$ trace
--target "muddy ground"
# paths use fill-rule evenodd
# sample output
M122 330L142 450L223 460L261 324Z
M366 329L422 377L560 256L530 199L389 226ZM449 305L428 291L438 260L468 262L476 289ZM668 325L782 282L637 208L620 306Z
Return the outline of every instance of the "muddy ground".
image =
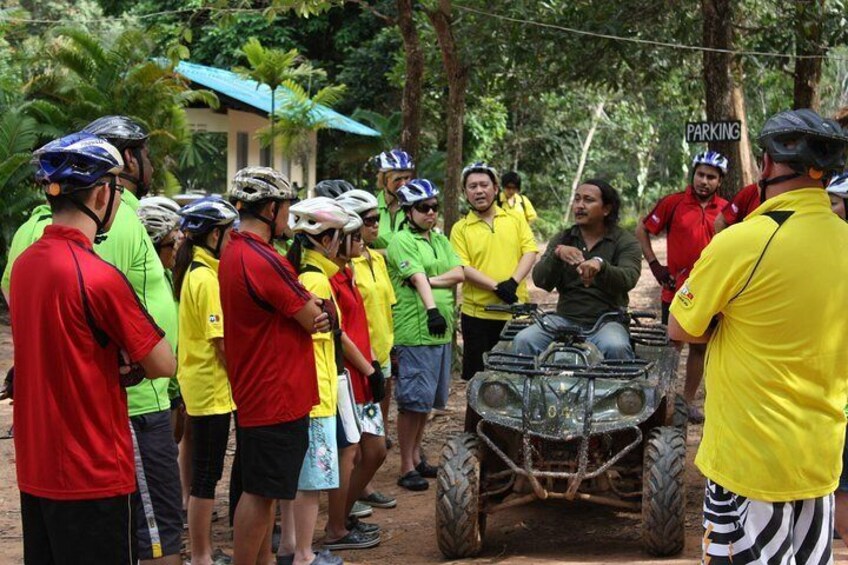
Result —
M462 562L481 564L542 564L661 563L672 564L695 563L700 559L701 517L703 478L692 463L700 438L701 426L690 426L688 440L686 535L686 548L679 557L667 559L650 559L640 548L640 514L589 505L548 502L510 509L489 518L484 552L480 557ZM371 550L339 552L350 564L413 565L446 562L437 548L434 523L435 485L423 493L411 493L394 485L398 474L398 452L395 446L376 479L377 490L398 496L397 509L377 510L369 520L380 523L384 532L381 545ZM15 481L13 441L0 439L0 565L22 563L22 544L18 495ZM444 440L463 426L465 386L458 378L452 390L448 410L432 419L425 440L425 449L431 461L437 461ZM647 266L643 264L643 272L638 286L631 294L631 307L642 309L658 309L659 292ZM227 498L226 477L217 490L217 507L222 517L213 527L216 543L229 552L231 548L231 532L226 524ZM0 375L11 365L12 349L10 327L5 323L0 326ZM0 436L5 436L11 425L12 409L7 400L0 405ZM835 541L836 563L848 563L848 552L841 542ZM324 502L315 541L320 540L325 520ZM553 300L543 293L534 292L534 299L543 303ZM394 413L389 427L394 438ZM233 455L229 452L227 469Z

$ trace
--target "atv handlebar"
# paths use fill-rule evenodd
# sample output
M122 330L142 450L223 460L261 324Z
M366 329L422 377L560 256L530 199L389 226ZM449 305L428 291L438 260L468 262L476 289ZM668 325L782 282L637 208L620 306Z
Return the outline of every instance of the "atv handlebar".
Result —
M594 324L590 329L586 330L578 326L562 328L554 328L545 318L548 312L543 312L536 303L518 303L510 305L489 305L485 307L486 311L502 312L509 313L514 317L523 316L529 316L546 332L552 334L559 341L566 340L570 341L577 337L584 338L598 331L604 323L617 319L621 320L626 314L620 311L607 312L599 316ZM653 313L640 311L631 313L630 316L638 319L645 318L656 318Z

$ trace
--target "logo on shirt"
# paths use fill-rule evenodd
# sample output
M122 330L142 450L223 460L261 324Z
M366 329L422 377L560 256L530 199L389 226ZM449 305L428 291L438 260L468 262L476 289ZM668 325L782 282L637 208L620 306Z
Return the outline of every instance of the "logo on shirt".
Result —
M739 211L739 210L738 206L734 203L731 204L731 209L734 214L738 213Z
M684 306L689 307L694 299L694 295L689 289L687 284L684 284L677 293L679 300Z
M211 314L209 317L209 322L212 324L218 323L220 321L220 317L216 314Z
M410 263L408 262L410 261L402 261L399 266L401 270L408 268Z
M650 220L655 223L658 224L660 223L660 219L655 213L650 216Z

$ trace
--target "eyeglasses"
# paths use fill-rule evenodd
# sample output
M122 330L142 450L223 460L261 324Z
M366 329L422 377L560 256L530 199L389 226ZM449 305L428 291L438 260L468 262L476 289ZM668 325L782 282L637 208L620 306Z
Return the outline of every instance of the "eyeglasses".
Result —
M413 206L414 209L420 213L426 214L432 211L436 213L439 211L439 203L433 204L429 204L421 203Z
M362 222L364 226L372 227L378 224L379 222L379 215L374 215L372 216L362 217Z

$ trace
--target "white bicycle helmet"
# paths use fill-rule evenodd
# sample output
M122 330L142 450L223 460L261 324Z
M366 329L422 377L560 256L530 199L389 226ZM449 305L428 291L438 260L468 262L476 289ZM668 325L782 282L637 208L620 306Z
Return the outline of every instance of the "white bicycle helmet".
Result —
M728 165L728 159L716 151L706 151L708 152L699 153L693 158L692 165L693 172L698 165L707 165L719 169L722 176L727 173Z
M342 205L345 209L361 216L361 215L370 210L378 208L378 202L375 196L368 192L358 189L354 189L342 194L335 199L338 203Z
M283 174L269 167L249 166L238 171L235 175L229 188L228 193L231 201L250 203L268 199L279 200L293 200L297 198L296 192L292 187L288 178Z
M848 198L848 172L834 176L829 183L826 190L827 192L843 198Z
M179 227L181 218L179 214L180 208L178 204L169 198L160 196L144 197L139 202L139 206L137 210L137 214L151 239L154 245L158 245L170 232Z
M461 175L461 184L464 188L469 175L475 173L480 173L487 174L495 185L500 185L500 178L496 170L491 166L484 162L476 162L464 168Z
M343 229L343 234L350 234L358 231L362 226L362 221L359 215L353 211L347 210L348 216L348 220Z
M289 208L292 221L290 225L293 232L297 233L301 232L310 235L316 235L331 229L341 230L345 228L350 220L350 215L342 206L332 199L325 197L315 197L297 203Z

